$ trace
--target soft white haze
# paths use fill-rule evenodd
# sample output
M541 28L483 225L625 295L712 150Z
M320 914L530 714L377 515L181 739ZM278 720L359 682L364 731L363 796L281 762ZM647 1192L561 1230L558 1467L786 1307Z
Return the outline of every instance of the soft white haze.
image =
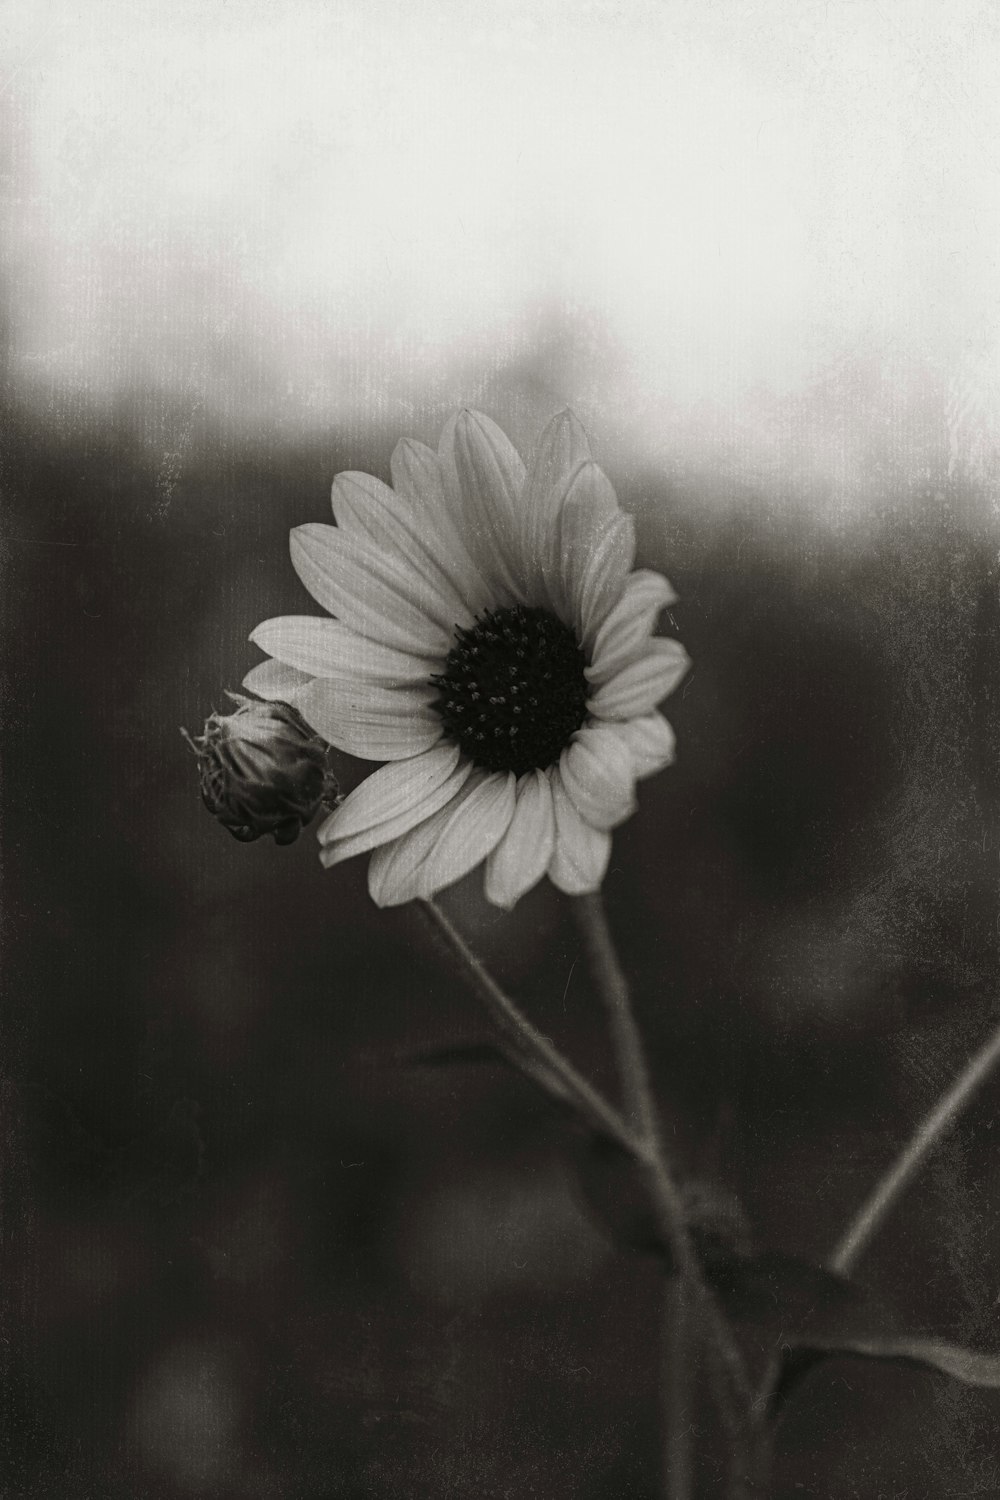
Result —
M863 506L871 481L916 484L939 475L985 481L995 474L1000 381L1000 7L975 0L798 0L469 3L465 0L273 0L26 2L0 12L11 164L5 187L5 261L14 375L23 397L70 416L127 399L196 420L292 434L324 429L431 432L444 408L478 400L530 430L530 405L574 404L602 447L680 469L746 476L831 499L839 512Z

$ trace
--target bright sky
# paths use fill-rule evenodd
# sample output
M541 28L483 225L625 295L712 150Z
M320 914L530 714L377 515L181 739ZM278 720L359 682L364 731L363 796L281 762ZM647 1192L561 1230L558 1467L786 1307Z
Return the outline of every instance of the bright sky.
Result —
M431 434L445 409L477 400L528 429L533 392L548 412L568 400L608 446L662 463L820 486L846 504L861 504L873 464L904 476L943 464L979 480L996 476L1000 364L1000 8L991 0L500 0L16 0L0 9L0 107L7 111L13 150L3 205L15 375L35 401L102 408L127 393L258 430L305 431L337 425Z

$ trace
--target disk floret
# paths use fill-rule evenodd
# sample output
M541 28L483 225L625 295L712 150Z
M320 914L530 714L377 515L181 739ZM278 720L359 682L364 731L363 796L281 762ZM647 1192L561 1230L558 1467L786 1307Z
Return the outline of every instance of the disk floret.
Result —
M586 659L572 630L545 608L516 606L482 613L470 629L458 628L443 672L431 677L441 696L433 703L447 734L478 765L490 771L513 771L516 775L553 764L586 717L587 683L584 674Z

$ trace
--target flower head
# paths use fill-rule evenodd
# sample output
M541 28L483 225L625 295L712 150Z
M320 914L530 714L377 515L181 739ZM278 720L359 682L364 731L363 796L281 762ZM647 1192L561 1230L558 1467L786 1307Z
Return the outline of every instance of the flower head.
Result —
M400 442L391 459L392 487L363 473L340 473L333 484L334 526L310 523L291 532L291 559L306 588L334 618L282 617L259 625L250 638L273 657L252 670L244 684L263 697L287 700L329 743L364 759L384 761L319 828L324 865L370 850L369 891L380 906L431 896L486 860L485 895L508 908L545 874L573 895L599 887L610 855L610 831L635 811L635 782L670 763L675 739L656 706L681 680L689 661L677 641L652 637L660 611L676 597L664 577L634 567L634 531L575 418L565 411L546 426L527 468L500 428L482 414L464 411L448 423L437 452L410 439Z
M316 735L295 708L279 701L263 702L229 693L238 708L228 715L212 712L200 737L184 733L197 757L202 798L209 811L239 840L247 843L269 832L278 844L292 843L322 805L333 808L339 800L336 780L327 762L330 747Z

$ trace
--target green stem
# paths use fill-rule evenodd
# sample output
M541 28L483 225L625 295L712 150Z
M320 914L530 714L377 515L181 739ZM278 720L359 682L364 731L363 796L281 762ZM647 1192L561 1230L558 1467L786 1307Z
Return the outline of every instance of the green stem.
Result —
M607 1012L617 1056L628 1122L637 1133L654 1209L660 1230L669 1246L679 1274L685 1280L695 1306L700 1310L738 1409L748 1413L753 1401L753 1393L737 1341L703 1276L701 1264L688 1229L684 1202L667 1160L641 1038L632 1008L628 986L611 935L599 892L575 897L573 905L593 978Z
M1000 1026L998 1026L922 1123L860 1209L833 1253L830 1262L831 1269L845 1275L849 1273L928 1156L942 1138L955 1124L960 1114L1000 1060Z
M751 1417L744 1426L734 1447L728 1485L728 1500L770 1500L773 1450L773 1425L758 1413Z
M507 1050L508 1058L537 1085L544 1086L547 1075L559 1085L557 1098L573 1105L591 1127L610 1137L637 1159L641 1156L642 1144L617 1111L531 1022L496 982L437 903L430 900L420 903L433 931L457 962L468 982L511 1045Z
M689 1289L683 1277L674 1277L668 1282L665 1315L664 1364L665 1488L666 1500L689 1500L693 1492L693 1442L696 1404L692 1397L692 1387L696 1381L698 1347L695 1311L691 1305Z

